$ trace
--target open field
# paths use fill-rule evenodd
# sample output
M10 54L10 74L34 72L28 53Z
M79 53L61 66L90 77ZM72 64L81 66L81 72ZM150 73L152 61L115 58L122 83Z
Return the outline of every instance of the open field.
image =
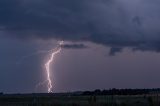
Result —
M125 96L75 96L63 95L45 94L29 94L19 95L1 95L0 98L0 106L160 106L160 96L156 95L143 95Z

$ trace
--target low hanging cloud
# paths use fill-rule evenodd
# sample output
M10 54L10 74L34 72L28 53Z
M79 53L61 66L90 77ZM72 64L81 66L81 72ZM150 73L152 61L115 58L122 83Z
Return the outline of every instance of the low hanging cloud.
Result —
M60 46L63 48L70 49L84 49L89 47L83 44L64 44Z
M134 50L150 51L154 51L159 52L160 50L160 6L159 8L160 2L159 0L13 0L0 0L0 15L1 13L0 22L0 30L7 34L6 35L23 39L29 38L42 39L55 39L71 41L89 41L111 47L111 54L114 54L116 52L120 52L123 48L128 47ZM67 45L64 47L68 48L81 47L76 45Z

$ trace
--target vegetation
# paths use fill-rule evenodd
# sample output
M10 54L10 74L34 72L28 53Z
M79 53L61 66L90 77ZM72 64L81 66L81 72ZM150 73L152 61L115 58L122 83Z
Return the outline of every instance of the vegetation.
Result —
M134 90L128 89L123 90L114 89L110 90L102 90L104 91L98 90L93 91L77 92L72 93L54 94L11 94L13 95L1 94L0 97L0 106L160 106L160 97L158 92L157 89L147 90L146 89L140 90L136 89Z

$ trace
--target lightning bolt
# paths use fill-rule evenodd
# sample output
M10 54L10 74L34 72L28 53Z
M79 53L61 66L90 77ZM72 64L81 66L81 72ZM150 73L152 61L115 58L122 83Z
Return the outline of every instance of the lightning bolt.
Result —
M45 64L46 71L47 77L47 81L48 93L52 93L52 87L53 89L52 81L50 77L50 70L51 72L50 67L51 63L54 62L55 58L55 56L61 52L62 48L61 46L62 46L64 42L62 41L60 41L57 47L55 48L57 49L52 50L52 51L51 55L49 59Z

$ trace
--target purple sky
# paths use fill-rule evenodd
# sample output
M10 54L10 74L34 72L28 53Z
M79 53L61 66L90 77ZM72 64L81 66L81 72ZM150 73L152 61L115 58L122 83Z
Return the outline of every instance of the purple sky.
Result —
M160 77L159 78L160 62L160 15L160 0L81 0L13 0L0 0L0 15L1 13L0 22L0 91L8 93L39 92L47 92L46 85L40 87L35 90L35 85L40 82L46 79L45 69L44 65L48 58L49 53L45 52L56 47L58 41L62 40L66 43L63 47L61 54L57 55L55 63L51 65L52 72L51 77L54 85L53 90L55 92L99 89L120 88L156 88L160 87L159 83Z

